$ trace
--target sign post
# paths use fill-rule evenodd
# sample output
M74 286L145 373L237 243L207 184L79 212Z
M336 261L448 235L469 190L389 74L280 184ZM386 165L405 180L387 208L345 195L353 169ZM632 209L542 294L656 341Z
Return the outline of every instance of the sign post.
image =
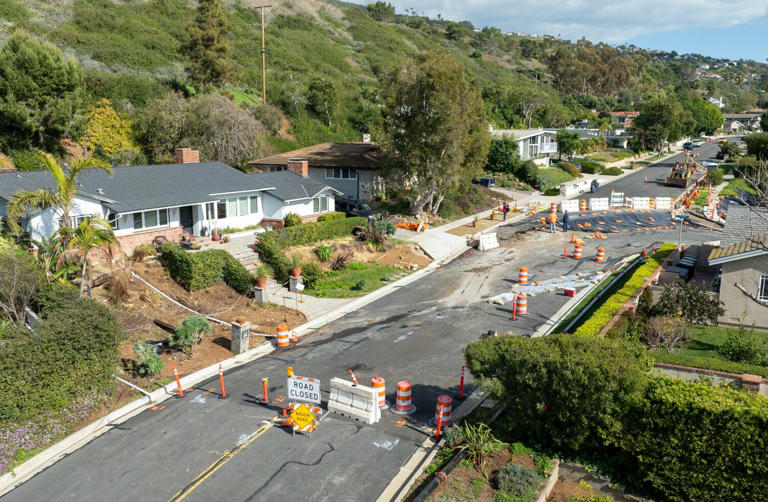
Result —
M298 284L297 283L296 288L299 293L299 298L298 303L304 303L303 300L303 291L305 287L304 284Z

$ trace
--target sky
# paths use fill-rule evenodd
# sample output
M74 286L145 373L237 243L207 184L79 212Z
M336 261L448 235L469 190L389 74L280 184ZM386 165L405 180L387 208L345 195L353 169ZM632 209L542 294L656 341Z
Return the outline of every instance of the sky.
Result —
M613 44L633 43L643 48L701 54L718 58L747 59L765 62L768 57L768 0L538 0L534 2L519 0L388 0L400 12L413 8L419 14L435 18L439 12L444 18L458 21L469 20L475 27L494 26L504 31L557 36L575 41L583 36L594 42L601 41Z

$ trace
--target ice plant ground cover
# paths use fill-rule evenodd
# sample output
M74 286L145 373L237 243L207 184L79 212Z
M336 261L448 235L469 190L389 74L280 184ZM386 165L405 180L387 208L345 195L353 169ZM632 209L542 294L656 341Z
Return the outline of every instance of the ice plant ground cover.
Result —
M5 472L28 457L28 454L45 447L73 431L72 428L86 418L90 412L102 402L105 396L98 394L93 394L74 403L64 405L55 410L48 411L35 419L21 423L0 425L0 474Z

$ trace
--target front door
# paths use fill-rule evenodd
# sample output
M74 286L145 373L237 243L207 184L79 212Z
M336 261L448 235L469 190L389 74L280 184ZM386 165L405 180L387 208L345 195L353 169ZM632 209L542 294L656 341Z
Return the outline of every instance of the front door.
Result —
M193 207L191 206L180 207L180 224L185 232L192 233L193 231Z

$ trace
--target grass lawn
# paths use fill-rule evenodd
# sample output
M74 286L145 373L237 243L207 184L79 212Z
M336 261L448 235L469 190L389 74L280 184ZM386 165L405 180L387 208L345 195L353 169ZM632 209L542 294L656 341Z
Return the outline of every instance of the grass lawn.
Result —
M375 262L363 263L351 263L344 271L329 271L314 289L305 289L303 293L318 297L337 298L357 297L371 292L409 273L397 267L379 265Z
M585 156L591 160L610 163L629 158L634 156L634 152L631 150L620 148L610 148L606 150L597 152L594 152Z
M705 205L709 196L709 190L707 189L701 189L698 196L694 199L693 203L694 205L703 206Z
M736 332L739 328L729 328L710 326L691 326L687 332L692 341L688 343L686 347L676 352L682 355L700 357L705 357L722 359L728 361L716 351L725 341L729 332ZM768 342L768 333L755 331L754 335L764 341Z
M719 194L721 197L734 196L738 196L738 190L742 190L750 194L756 194L753 188L749 186L745 180L741 178L736 178L731 181L728 184Z

